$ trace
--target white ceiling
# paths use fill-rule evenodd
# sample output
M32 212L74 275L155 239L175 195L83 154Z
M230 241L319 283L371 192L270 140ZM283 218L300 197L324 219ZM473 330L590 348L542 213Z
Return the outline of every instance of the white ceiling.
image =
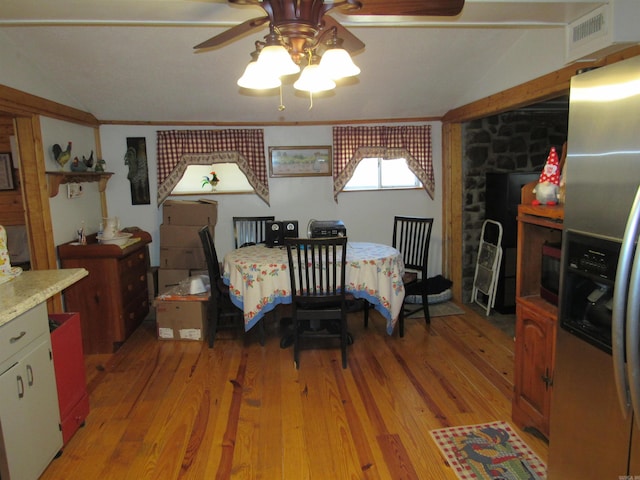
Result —
M82 109L105 121L205 122L306 122L374 119L435 117L474 99L555 70L564 61L556 55L552 63L544 60L551 49L564 52L564 25L608 2L592 0L467 0L461 15L454 18L428 17L356 17L330 13L367 45L364 51L353 57L362 70L358 78L342 85L328 95L314 97L311 111L308 97L296 92L290 84L283 87L283 112L277 108L280 103L278 90L259 95L241 91L235 83L249 60L255 41L267 34L267 28L219 48L195 54L193 46L245 20L265 14L259 7L231 5L218 0L2 0L0 15L0 48L10 48L41 72L41 82L49 82ZM500 74L499 67L520 61L521 68Z

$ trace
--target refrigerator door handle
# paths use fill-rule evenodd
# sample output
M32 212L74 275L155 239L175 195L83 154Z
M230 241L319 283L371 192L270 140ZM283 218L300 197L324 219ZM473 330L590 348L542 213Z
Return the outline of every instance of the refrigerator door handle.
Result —
M636 295L629 293L628 297L626 323L626 341L627 363L627 379L631 400L631 404L634 412L640 412L640 344L638 340L640 337L640 303ZM629 292L640 292L640 256L637 251L633 264L631 279L629 285ZM640 428L640 415L634 415L636 423Z
M640 188L638 188L627 222L620 252L616 273L613 303L612 320L612 349L614 376L618 397L624 418L630 413L631 403L627 373L625 363L625 350L626 346L625 337L625 326L627 318L627 302L632 303L629 286L634 257L636 240L638 236L640 221Z

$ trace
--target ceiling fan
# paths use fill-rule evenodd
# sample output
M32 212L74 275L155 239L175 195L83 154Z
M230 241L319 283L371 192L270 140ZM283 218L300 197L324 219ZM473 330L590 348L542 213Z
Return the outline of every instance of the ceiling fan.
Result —
M366 45L326 13L335 8L346 15L400 16L454 16L461 12L465 0L282 0L227 0L231 4L260 6L267 15L248 20L225 31L195 46L197 51L221 46L262 27L269 22L270 36L277 36L296 62L308 52L317 48L325 41L339 41L342 47L353 54L362 50ZM327 38L326 32L333 32L333 39Z

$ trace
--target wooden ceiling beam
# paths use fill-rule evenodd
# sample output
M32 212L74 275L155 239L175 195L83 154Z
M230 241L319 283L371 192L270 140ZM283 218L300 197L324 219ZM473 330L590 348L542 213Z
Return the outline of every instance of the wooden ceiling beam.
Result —
M477 101L449 111L443 116L442 121L448 123L465 122L494 115L558 97L569 93L571 79L579 69L604 66L628 58L640 55L640 45L628 48L597 61L574 63L563 68L525 83L500 92Z
M7 113L19 116L41 115L87 126L97 127L101 124L96 117L87 112L71 107L34 95L4 85L0 85L0 109L5 115Z

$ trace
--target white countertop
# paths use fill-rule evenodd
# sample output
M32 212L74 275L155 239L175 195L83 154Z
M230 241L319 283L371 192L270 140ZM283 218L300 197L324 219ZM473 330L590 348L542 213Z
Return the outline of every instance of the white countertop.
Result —
M88 275L88 271L83 268L72 268L74 269L42 270L26 271L9 281L0 285L0 326L1 326L46 300Z

